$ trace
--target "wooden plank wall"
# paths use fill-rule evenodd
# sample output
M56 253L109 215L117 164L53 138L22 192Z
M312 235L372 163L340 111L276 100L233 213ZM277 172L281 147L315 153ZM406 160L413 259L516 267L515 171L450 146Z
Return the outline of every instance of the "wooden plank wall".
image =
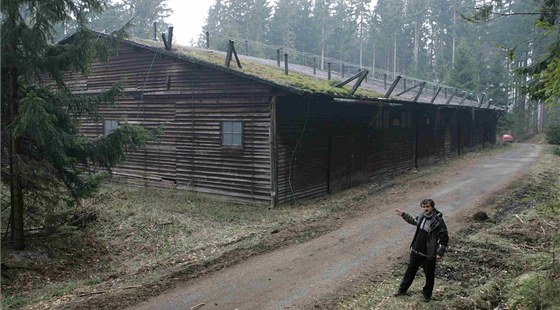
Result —
M376 128L371 121L379 110L378 105L340 104L302 99L295 97L286 97L278 101L278 144L279 149L278 160L279 182L278 198L280 203L293 202L300 199L320 196L339 191L366 182L383 173L414 167L415 136L413 128L403 129L400 124L402 108L385 108L384 113L388 113L390 126L386 128Z
M157 142L151 143L141 150L128 155L127 160L114 169L115 175L148 185L167 186L224 197L229 199L266 204L271 202L270 144L269 137L272 90L268 86L211 68L183 61L151 51L124 44L115 55L111 56L108 63L94 63L90 76L74 79L75 88L88 93L95 93L119 80L124 82L125 96L119 99L119 106L103 108L100 112L105 118L140 123L150 130L164 124L164 132ZM242 121L244 130L243 145L241 149L224 148L221 144L221 121ZM103 122L83 121L82 132L90 136L103 135Z

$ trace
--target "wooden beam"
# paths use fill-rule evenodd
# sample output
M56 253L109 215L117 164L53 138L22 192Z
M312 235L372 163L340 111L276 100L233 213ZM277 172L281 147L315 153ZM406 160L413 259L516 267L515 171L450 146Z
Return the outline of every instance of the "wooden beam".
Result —
M406 93L407 92L412 90L417 87L418 87L423 83L425 82L420 82L422 83L419 83L407 89L406 89L400 93L395 96L399 96Z
M465 92L464 96L460 102L459 105L462 105L466 99L468 95L468 92Z
M233 40L229 40L228 50L227 53L225 62L225 66L229 68L232 57L232 55L235 56L236 61L239 68L242 68L241 64L235 49L234 43L236 43Z
M436 98L441 90L442 87L438 87L437 90L431 100L430 103L433 104Z
M351 91L351 95L353 95L357 89L361 84L363 81L367 76L369 72L368 70L365 70L361 72L360 71L359 76Z
M391 86L385 95L384 98L389 98L389 97L393 91L400 80L401 78L401 76L397 76L393 82Z
M341 87L347 84L351 81L355 79L358 79L354 85L351 91L351 95L353 95L357 89L361 84L369 72L368 70L363 70L365 71L361 71L344 81L336 85L336 87Z
M417 94L413 101L413 102L417 102L426 84L426 82L422 82L419 89Z
M482 107L483 101L485 98L486 94L484 92L479 100L479 104L478 106L480 109L481 105Z
M458 92L458 90L456 87L453 93L448 99L446 102L446 104L447 106Z
M162 37L165 48L165 50L169 50L172 48L170 48L167 40L166 35L165 33L162 33Z

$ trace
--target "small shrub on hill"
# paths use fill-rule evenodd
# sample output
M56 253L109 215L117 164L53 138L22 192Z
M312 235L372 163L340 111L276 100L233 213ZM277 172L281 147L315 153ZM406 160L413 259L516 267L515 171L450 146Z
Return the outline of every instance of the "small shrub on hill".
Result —
M548 126L546 130L545 129L546 138L548 143L556 145L560 145L560 125L550 125L552 126Z

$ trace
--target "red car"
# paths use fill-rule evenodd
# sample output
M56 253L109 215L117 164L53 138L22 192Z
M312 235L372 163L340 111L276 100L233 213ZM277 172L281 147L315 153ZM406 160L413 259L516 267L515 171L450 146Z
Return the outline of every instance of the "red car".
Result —
M499 136L499 140L501 141L508 142L513 142L513 137L511 135L507 134L503 134Z

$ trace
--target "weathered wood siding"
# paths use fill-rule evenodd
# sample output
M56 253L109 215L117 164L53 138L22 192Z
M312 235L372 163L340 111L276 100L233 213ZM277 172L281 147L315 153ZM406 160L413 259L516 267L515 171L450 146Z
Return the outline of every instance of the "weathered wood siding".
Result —
M156 142L150 143L144 148L128 155L126 161L114 169L115 175L151 185L174 187L238 200L269 204L271 199L270 145L269 136L272 91L269 86L219 70L162 55L153 51L124 44L115 55L111 56L108 63L94 63L90 76L73 79L74 89L89 93L96 93L120 80L124 83L125 95L118 100L119 105L115 107L105 107L100 111L103 118L138 123L150 129L163 125L165 130ZM239 148L222 147L221 125L223 121L241 121L243 125L243 146ZM103 135L103 122L83 121L81 131L90 136Z
M402 119L402 108L385 107L380 110L380 105L346 104L334 103L311 98L306 100L293 96L278 100L278 141L279 145L278 164L279 181L278 198L279 202L292 202L300 199L314 197L337 192L366 182L383 173L414 167L415 136L413 128L403 128Z

